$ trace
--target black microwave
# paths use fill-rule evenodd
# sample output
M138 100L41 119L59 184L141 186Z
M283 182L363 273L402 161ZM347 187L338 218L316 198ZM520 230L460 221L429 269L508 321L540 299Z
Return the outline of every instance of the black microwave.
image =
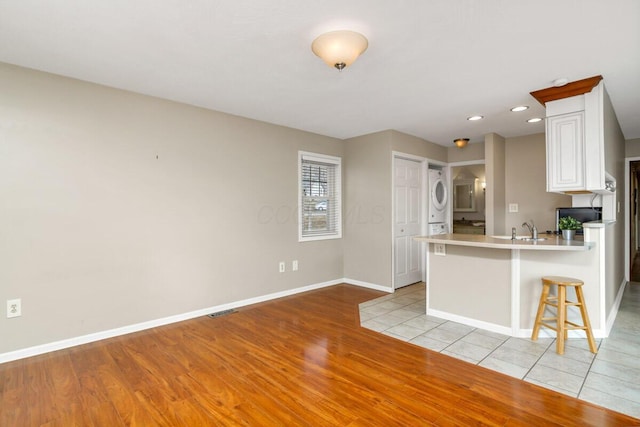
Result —
M597 221L602 219L602 207L561 207L556 209L556 231L559 231L558 223L560 218L570 216L576 219L582 223L587 222L593 221ZM583 234L583 230L579 229L576 234Z

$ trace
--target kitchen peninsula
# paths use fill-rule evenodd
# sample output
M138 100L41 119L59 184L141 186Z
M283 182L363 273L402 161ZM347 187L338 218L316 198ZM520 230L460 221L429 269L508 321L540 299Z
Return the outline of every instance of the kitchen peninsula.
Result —
M585 284L583 288L595 337L605 337L609 331L607 324L614 320L607 318L615 304L605 304L606 297L604 251L606 243L605 232L611 221L598 221L584 224L584 238L573 240L563 240L560 236L543 234L544 240L534 241L523 240L521 235L515 241L509 236L492 236L452 234L416 237L416 241L427 242L427 314L479 328L518 337L530 337L541 291L540 278L546 275L571 276L583 280ZM579 320L578 310L567 313L570 320ZM569 299L575 299L575 295L568 295Z

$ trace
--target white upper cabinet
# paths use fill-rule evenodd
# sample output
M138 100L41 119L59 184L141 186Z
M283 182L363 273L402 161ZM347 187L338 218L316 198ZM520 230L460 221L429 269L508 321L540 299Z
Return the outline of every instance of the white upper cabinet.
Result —
M546 106L547 191L554 192L579 194L589 192L606 192L604 153L604 119L603 115L604 87L601 76L571 83L563 87L546 89L530 93Z
M586 189L585 168L584 112L579 111L547 118L546 127L547 173L547 191L552 192L580 191Z

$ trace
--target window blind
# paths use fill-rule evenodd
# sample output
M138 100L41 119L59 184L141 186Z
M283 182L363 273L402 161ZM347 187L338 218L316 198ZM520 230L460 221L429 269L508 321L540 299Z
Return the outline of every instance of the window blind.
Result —
M307 153L300 153L300 197L299 201L300 221L300 240L316 240L325 238L341 238L341 158Z

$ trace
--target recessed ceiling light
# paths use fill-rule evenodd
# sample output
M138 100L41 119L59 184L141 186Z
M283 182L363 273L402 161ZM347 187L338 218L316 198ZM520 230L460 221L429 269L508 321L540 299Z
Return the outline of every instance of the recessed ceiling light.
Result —
M568 83L568 79L565 77L561 77L563 78L558 78L553 81L553 85L556 87L561 87L567 84Z
M528 123L535 123L539 122L543 120L542 118L536 117L537 118L532 118L527 120Z
M467 118L467 120L471 121L475 121L483 119L484 117L480 115L475 115Z
M518 106L511 108L510 111L515 112L519 112L527 110L530 107L526 106Z

